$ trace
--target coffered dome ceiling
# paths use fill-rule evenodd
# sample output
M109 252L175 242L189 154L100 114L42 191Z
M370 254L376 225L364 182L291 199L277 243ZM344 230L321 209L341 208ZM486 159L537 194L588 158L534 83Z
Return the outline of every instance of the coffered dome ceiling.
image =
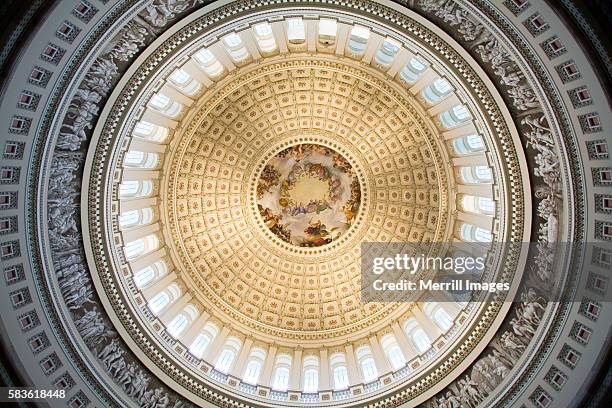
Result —
M18 87L20 111L8 118L10 137L31 133L35 139L14 149L31 167L3 167L3 179L15 180L27 204L14 233L28 234L27 242L6 241L21 253L7 256L6 281L17 319L1 318L22 327L6 334L15 345L25 335L31 347L15 358L40 360L32 342L38 335L47 359L39 361L47 381L56 381L62 367L72 406L184 407L189 406L552 406L572 399L609 335L606 264L612 258L611 171L603 128L610 123L610 110L594 70L564 24L544 2L507 1L503 4L425 0L407 3L356 1L340 5L323 2L179 2L101 2L58 5L41 27L57 33L34 66L23 56L29 86L44 96ZM487 275L473 278L509 284L509 296L486 292L480 297L433 291L370 303L362 292L361 258L369 242L421 247L428 254L453 255L469 242L487 257ZM11 211L12 190L1 189L0 212ZM35 305L34 312L23 312L15 294ZM560 244L567 242L594 242L585 249ZM35 279L36 289L10 286ZM570 301L559 302L558 293L574 293ZM11 269L27 253L31 262ZM57 30L53 18L67 19Z

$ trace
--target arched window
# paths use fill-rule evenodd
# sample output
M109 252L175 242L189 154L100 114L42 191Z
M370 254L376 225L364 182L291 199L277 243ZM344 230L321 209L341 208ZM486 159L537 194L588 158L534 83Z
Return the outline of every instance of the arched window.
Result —
M292 361L291 355L283 354L278 355L276 360L272 386L273 389L279 391L286 391L288 386L290 370Z
M390 66L401 47L400 43L390 38L386 38L383 42L378 51L375 58L377 63L385 67Z
M478 165L476 166L467 166L459 168L459 173L461 178L463 182L472 184L485 183L491 183L493 179L492 174L491 168L485 165Z
M136 273L133 278L135 284L138 288L142 288L154 280L155 276L155 272L152 266L147 266Z
M125 154L124 158L123 163L125 166L134 167L140 167L145 161L146 157L146 153L141 151L129 151Z
M118 218L119 225L121 229L131 228L135 226L142 226L150 224L152 222L154 214L152 207L147 207L141 209L129 210L122 213Z
M237 62L243 61L248 58L249 54L240 37L237 33L232 33L223 38L223 40L230 55L233 60Z
M171 105L171 101L169 97L163 94L157 93L158 94L154 94L149 102L149 105L154 108L158 110L162 111L166 109Z
M151 252L159 247L159 240L155 234L151 234L143 238L138 239L125 244L124 248L124 252L127 259L132 260L146 254Z
M187 328L190 324L194 322L197 317L199 313L195 306L188 304L181 313L177 316L168 324L167 331L173 338L178 338Z
M169 97L161 93L155 93L152 97L148 105L159 112L168 117L173 118L178 117L182 110L182 104L176 101L172 101Z
M169 324L167 328L167 332L174 338L176 338L188 327L189 321L187 317L183 314L180 314L174 318Z
M220 76L224 72L225 68L214 56L209 50L205 49L201 49L194 54L193 57L197 63L201 66L208 76L213 79Z
M157 125L151 123L146 121L140 121L136 123L134 128L133 135L141 139L159 143L163 142L165 140L169 133L167 128Z
M153 191L153 182L150 180L125 180L120 184L119 189L119 194L121 198L140 198L149 196Z
M418 57L413 57L402 69L399 74L402 80L410 84L415 83L427 68L426 64Z
M424 331L422 329L418 328L412 334L412 339L417 349L421 352L423 352L429 349L431 345L431 343L428 337Z
M327 46L335 44L337 33L337 23L335 20L327 19L321 19L319 22L319 29L318 40L320 44Z
M290 44L299 44L304 43L306 39L305 26L303 20L300 18L292 18L287 20L287 38Z
M262 53L269 53L274 52L277 48L276 40L275 39L271 25L267 23L262 23L255 26L255 37L259 48Z
M469 135L453 139L452 146L456 154L461 155L466 155L484 151L485 147L482 137L476 134L471 134L473 135Z
M148 303L149 308L154 315L158 315L170 302L170 295L166 291L162 291L153 297Z
M444 331L448 331L451 327L453 323L451 318L448 314L443 308L439 307L435 311L433 316L434 320L439 327Z
M492 241L492 236L490 231L486 229L467 223L463 223L460 227L459 233L462 240L469 242L473 242L488 243Z
M365 52L370 35L370 29L368 28L356 25L351 30L347 47L347 51L355 56L362 56Z
M317 357L313 356L308 356L304 358L303 365L303 392L308 393L314 393L318 392L319 361Z
M437 78L432 84L425 88L422 92L423 97L430 103L436 103L440 101L445 97L451 93L453 89L449 82L445 79L441 78Z
M346 361L344 353L333 353L330 358L330 369L332 374L332 378L333 386L334 390L340 390L348 388L349 383L348 376L348 371L346 365Z
M215 365L216 370L222 373L228 373L234 361L236 356L240 350L241 344L240 340L234 337L231 337L227 339L226 343L219 356Z
M490 215L494 214L494 202L489 198L464 194L458 196L459 200L459 207L464 211L479 214Z
M243 377L243 381L248 384L257 385L262 369L265 360L266 352L258 347L251 350L246 368Z
M356 354L358 365L360 366L364 382L370 382L378 377L378 373L377 369L371 350L369 346L363 346L357 349Z
M387 358L394 370L396 370L402 367L406 364L406 360L400 348L394 335L389 333L382 337L381 342L381 346Z
M203 354L207 347L217 335L219 331L218 327L214 323L208 322L204 327L190 346L189 352L198 358L201 358Z
M179 68L174 71L169 77L169 80L179 89L183 92L189 95L194 95L200 90L201 86L200 82L191 77L188 73L183 70Z
M404 325L404 330L408 336L411 340L416 349L421 353L423 353L428 350L431 346L431 341L427 335L424 331L419 325L415 318L409 318Z
M136 286L140 289L146 286L153 281L158 279L163 276L167 273L167 266L164 260L158 260L152 264L142 269L135 273L133 279Z
M477 197L477 207L480 211L481 212L485 214L493 214L494 212L494 201L487 197Z
M457 105L448 111L444 112L440 114L440 120L442 124L445 128L452 128L456 126L469 120L471 116L467 108L463 105Z

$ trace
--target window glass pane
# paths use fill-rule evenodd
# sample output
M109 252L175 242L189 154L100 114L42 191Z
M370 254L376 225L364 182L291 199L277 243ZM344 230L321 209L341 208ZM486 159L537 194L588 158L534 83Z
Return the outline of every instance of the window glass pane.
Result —
M140 218L140 214L139 210L130 210L121 214L118 218L120 228L127 228L135 225L139 222Z
M179 336L186 328L188 324L188 318L183 314L181 314L171 321L167 329L168 333L175 338Z
M459 105L454 107L453 108L453 113L456 118L461 121L464 120L468 119L470 116L468 109L464 106L463 105Z
M166 96L158 93L158 94L153 95L153 96L150 101L150 105L160 110L162 110L166 108L170 103L170 99Z
M492 238L490 231L479 227L477 227L475 231L475 235L474 236L477 241L482 242L489 242L493 239Z
M145 267L147 268L142 269L135 274L133 279L135 284L139 289L145 286L153 280L155 276L155 270L150 266Z
M193 355L199 358L200 358L211 340L209 336L200 333L190 347L189 350Z
M264 37L272 34L272 27L267 23L263 23L255 26L256 35Z
M285 367L279 367L276 371L273 384L273 389L281 391L285 391L287 389L289 376L289 369Z
M348 387L348 375L347 368L344 366L339 366L334 369L333 372L334 384L334 388L337 390L344 389Z
M120 195L123 196L132 196L138 193L139 187L139 183L138 181L128 180L130 181L125 181L121 183L119 190L120 190Z
M378 376L376 367L373 358L369 357L365 359L364 359L361 364L363 376L365 381L368 382L374 379Z
M433 86L437 92L441 95L443 95L451 91L452 89L451 85L445 79L439 78L434 81Z
M415 345L420 352L423 352L429 349L430 345L430 340L422 329L416 329L413 334L412 337L415 344Z
M337 30L337 25L336 21L332 20L325 19L321 19L319 23L319 33L320 35L331 36L336 36Z
M435 312L434 317L435 320L438 326L445 331L449 329L452 325L452 320L451 318L445 310L440 308Z
M423 62L423 61L418 58L412 58L409 62L410 66L415 70L418 72L425 70L426 66Z
M478 205L481 210L486 213L493 213L494 211L494 203L490 198L484 197L479 197L478 200Z
M247 365L243 379L244 382L254 385L257 384L262 366L260 362L252 360Z
M215 366L215 369L223 373L227 373L233 361L235 354L232 350L226 349L224 349L219 357Z
M405 364L405 359L399 347L400 346L392 346L389 351L388 353L388 357L394 370L396 370L404 366Z
M234 47L239 46L242 42L240 38L236 33L232 33L224 38L225 43L230 47Z
M165 306L169 304L170 300L169 295L165 292L161 292L149 301L149 307L153 314L157 315Z
M145 251L145 243L143 239L139 239L134 241L130 242L125 245L124 250L126 258L131 259L135 258L141 254Z
M479 150L484 148L484 143L482 138L478 135L470 135L466 137L466 141L469 147L474 150Z
M315 369L309 369L304 372L304 386L303 391L307 393L313 393L318 391L318 371Z
M131 166L136 166L140 165L145 162L144 161L145 157L145 153L141 151L129 151L125 154L124 159L124 165Z

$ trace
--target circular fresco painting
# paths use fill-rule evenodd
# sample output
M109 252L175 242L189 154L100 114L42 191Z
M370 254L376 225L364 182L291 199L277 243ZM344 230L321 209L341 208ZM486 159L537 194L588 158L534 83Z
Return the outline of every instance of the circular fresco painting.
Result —
M299 144L283 150L276 154L265 166L259 178L257 186L257 196L258 210L269 230L285 242L301 247L316 247L328 244L336 240L350 228L359 210L361 195L359 182L351 165L342 155L324 146L312 144Z

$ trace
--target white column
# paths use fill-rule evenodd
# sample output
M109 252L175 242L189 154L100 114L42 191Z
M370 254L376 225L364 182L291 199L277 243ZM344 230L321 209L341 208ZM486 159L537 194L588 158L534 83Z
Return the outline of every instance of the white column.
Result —
M163 277L149 286L143 288L141 292L144 297L148 300L152 297L160 292L164 289L176 279L176 274L173 272Z
M458 211L457 214L457 220L462 221L466 223L474 225L474 226L483 228L491 231L493 224L493 217L485 215L479 214L470 213Z
M388 68L387 74L392 77L396 75L408 62L408 61L414 57L413 53L403 48L398 52L398 53L389 69Z
M181 68L192 77L196 80L202 83L204 87L209 87L214 83L208 76L205 71L201 68L197 62L190 58Z
M210 314L204 310L199 317L191 325L179 338L182 343L188 347L191 345L206 323L210 319Z
M351 26L343 23L338 23L338 29L336 41L337 41L336 46L335 54L339 56L344 55L345 50L347 46L348 37L350 36Z
M131 200L123 200L119 203L120 209L120 213L132 210L137 210L149 207L153 207L157 206L157 197L149 197L145 198Z
M159 317L160 321L165 325L168 325L179 313L183 311L184 308L192 298L190 294L186 293L181 297L170 305Z
M319 354L320 363L319 382L319 390L326 390L331 389L330 380L330 367L329 363L328 350L322 347Z
M457 184L457 193L474 195L475 196L479 196L493 198L493 185L489 184L475 184L471 185L461 184Z
M442 135L445 140L453 139L457 137L467 136L471 134L478 133L472 122L465 123L467 124L459 126L447 131L443 132Z
M435 102L434 106L428 109L429 115L434 116L439 114L445 111L449 110L455 106L461 104L461 102L457 96L453 94L445 97L439 101Z
M284 22L282 21L272 22L271 25L275 40L279 48L280 53L287 53L288 51L286 36L284 26Z
M418 353L404 331L400 326L399 322L394 321L391 326L395 337L399 346L407 361L409 361L413 358L418 355Z
M203 359L214 365L216 361L216 357L220 354L221 348L224 344L230 332L230 326L224 326L221 330L219 334L213 339L212 343L207 346L202 359Z
M380 344L376 335L372 335L369 339L370 344L377 369L379 376L383 376L389 372L392 371L388 361L384 352Z
M347 367L348 374L349 380L349 385L354 385L358 384L362 382L360 371L357 366L357 363L352 343L345 346Z
M301 390L301 383L302 359L303 351L300 347L294 351L294 354L290 374L288 390L292 390L296 391Z
M415 95L426 87L436 79L438 75L432 70L428 69L425 73L424 72L414 85L410 88L410 92Z
M252 338L246 338L243 344L239 354L236 361L233 365L232 369L230 371L231 375L238 378L242 378L247 362L251 349L253 342Z
M158 223L155 223L137 228L124 231L122 231L122 235L124 243L128 243L136 240L140 238L143 238L160 230L160 227Z
M425 332L431 341L432 343L440 336L441 332L437 326L425 315L418 304L415 304L415 306L412 310L412 312L419 325Z
M165 153L167 145L153 142L141 139L133 138L130 142L129 146L129 150L141 151L145 152L154 153Z
M372 60L376 53L379 49L384 39L383 37L375 33L370 32L370 36L362 60L364 63L369 64Z
M162 115L161 113L150 108L146 108L145 112L141 118L141 120L149 122L153 124L171 129L175 129L178 125L178 122L167 117Z
M277 350L277 348L275 345L271 345L268 349L261 376L260 377L260 385L267 387L271 387L272 381L272 377Z
M160 172L156 170L151 170L129 169L124 169L122 173L122 180L124 181L131 180L129 181L151 180L155 180L160 178Z
M130 266L134 274L135 273L146 267L151 265L165 256L166 256L166 250L167 249L163 248L158 250L145 255L145 256L136 259L130 262Z
M255 31L254 27L249 29L248 29L241 32L242 35L241 38L247 50L254 60L258 60L262 58L255 40Z

